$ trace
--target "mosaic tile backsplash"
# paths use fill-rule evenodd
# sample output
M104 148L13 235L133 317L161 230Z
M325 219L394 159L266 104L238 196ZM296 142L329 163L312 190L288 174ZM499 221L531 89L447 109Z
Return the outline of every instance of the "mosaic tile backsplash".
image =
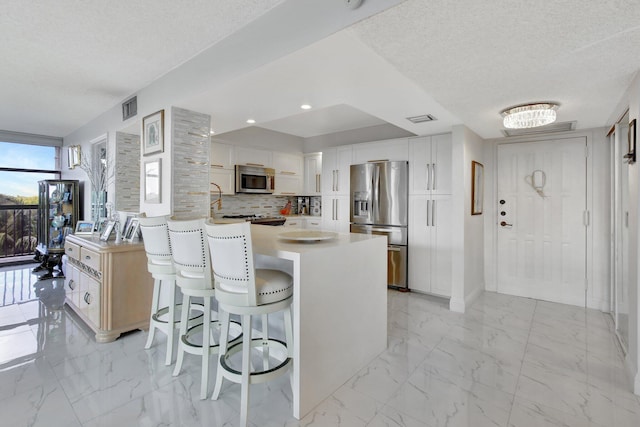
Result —
M281 216L280 211L290 200L292 204L291 213L294 214L298 212L297 197L287 196L259 195L253 194L239 194L237 195L223 195L222 200L222 209L218 211L217 207L211 210L211 216L219 218L225 215L242 215L261 214L269 216ZM218 198L216 193L214 198Z

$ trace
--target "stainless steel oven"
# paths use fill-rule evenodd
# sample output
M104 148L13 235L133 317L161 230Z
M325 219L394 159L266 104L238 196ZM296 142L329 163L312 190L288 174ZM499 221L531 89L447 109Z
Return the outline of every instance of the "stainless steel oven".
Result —
M235 170L235 193L247 193L272 194L274 190L275 180L275 170L271 168L241 165L236 165Z

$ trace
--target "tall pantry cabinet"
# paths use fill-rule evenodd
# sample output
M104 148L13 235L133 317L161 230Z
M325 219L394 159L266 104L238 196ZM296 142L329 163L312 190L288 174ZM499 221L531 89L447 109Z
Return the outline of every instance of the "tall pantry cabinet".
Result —
M409 139L410 178L409 187L409 247L408 262L409 266L408 285L411 290L447 297L451 297L452 263L451 234L452 228L452 193L451 189L452 179L451 173L452 163L451 134L443 134Z

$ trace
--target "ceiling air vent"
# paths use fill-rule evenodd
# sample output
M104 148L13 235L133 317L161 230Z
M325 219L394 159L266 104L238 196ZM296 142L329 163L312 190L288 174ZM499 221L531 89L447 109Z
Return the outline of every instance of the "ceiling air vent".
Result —
M502 129L502 133L507 137L530 135L563 132L575 130L576 126L576 121L572 121L568 122L558 122L543 126L539 127L532 128L518 129Z
M135 116L137 113L137 96L133 96L135 97L129 99L122 104L122 109L123 121Z
M438 120L433 115L429 114L424 114L426 115L415 116L405 118L415 124L433 121Z

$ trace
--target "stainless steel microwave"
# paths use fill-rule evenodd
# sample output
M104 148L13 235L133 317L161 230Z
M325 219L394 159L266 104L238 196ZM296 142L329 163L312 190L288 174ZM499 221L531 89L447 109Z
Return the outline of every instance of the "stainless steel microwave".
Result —
M242 165L235 165L235 193L242 193L272 194L274 191L275 177L274 179L275 170L270 168Z

